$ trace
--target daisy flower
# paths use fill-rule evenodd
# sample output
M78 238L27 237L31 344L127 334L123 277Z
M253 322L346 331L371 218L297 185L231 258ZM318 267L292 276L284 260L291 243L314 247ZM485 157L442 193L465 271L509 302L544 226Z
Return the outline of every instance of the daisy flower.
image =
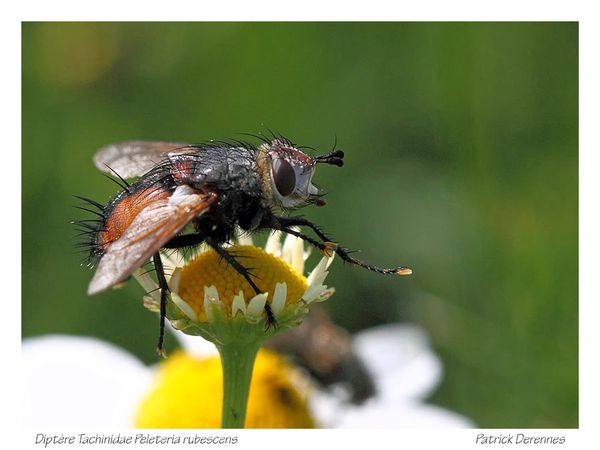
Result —
M199 335L219 346L226 341L242 327L246 340L259 343L277 333L298 325L311 303L326 301L336 291L323 284L334 255L333 251L325 254L307 278L303 275L305 262L309 255L301 239L290 235L281 243L281 232L277 231L270 234L264 249L253 245L252 239L248 236L239 237L235 245L227 247L227 253L249 265L253 280L262 293L256 294L249 283L234 267L211 248L201 245L195 255L187 262L179 252L162 255L165 268L170 275L167 279L171 293L167 309L167 316L174 328L190 335ZM159 286L142 268L133 273L135 278L149 294L144 297L144 304L148 309L158 312L160 308ZM277 327L253 326L262 322L267 302L277 323Z
M250 237L245 237L245 242L228 247L226 252L237 261L242 259L248 262L245 266L260 293L255 293L249 282L236 268L213 249L204 247L189 261L172 259L163 265L173 268L168 282L170 291L166 308L166 316L173 327L189 335L202 337L215 344L219 352L223 371L222 424L223 428L238 428L244 426L247 403L255 358L262 343L270 337L300 324L312 302L326 300L335 292L323 284L327 275L327 270L333 259L333 252L324 252L324 256L306 279L303 274L306 255L302 239L289 235L281 246L281 233L275 232L270 235L265 249L253 246ZM144 303L147 308L156 311L160 309L157 297L158 285L140 268L134 275L142 286L155 295L146 295Z

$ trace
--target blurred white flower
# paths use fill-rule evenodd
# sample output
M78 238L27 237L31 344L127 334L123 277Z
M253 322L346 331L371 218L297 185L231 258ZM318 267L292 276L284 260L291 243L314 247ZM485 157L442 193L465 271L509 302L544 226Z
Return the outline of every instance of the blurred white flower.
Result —
M132 427L141 402L155 385L159 364L148 367L132 355L108 343L92 338L58 335L50 335L25 339L22 348L23 359L24 421L26 425L35 427L96 428L117 428ZM357 334L354 339L357 353L373 376L378 394L361 405L351 405L335 394L304 385L315 423L322 428L425 427L474 427L473 423L464 417L442 408L425 404L423 400L434 390L441 378L441 362L430 349L424 333L417 326L392 325L373 328ZM215 347L201 338L175 333L187 353L199 359L212 358L217 354Z
M474 427L473 422L461 415L440 407L425 404L424 400L436 389L442 379L442 369L441 360L431 350L425 333L418 326L394 324L372 328L356 334L353 339L353 345L357 354L361 359L372 376L375 384L376 394L358 406L344 401L343 396L324 391L316 392L310 397L315 411L324 428L412 428L425 427L436 428L459 427Z

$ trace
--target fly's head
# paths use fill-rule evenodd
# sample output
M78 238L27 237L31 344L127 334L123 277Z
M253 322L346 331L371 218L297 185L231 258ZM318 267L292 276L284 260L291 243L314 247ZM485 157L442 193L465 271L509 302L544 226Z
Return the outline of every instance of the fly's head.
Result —
M313 157L306 154L284 139L276 139L271 142L260 145L259 165L263 182L263 189L269 199L276 206L287 209L293 209L311 203L321 207L326 203L322 199L318 188L311 183L317 163L325 163L342 167L344 154L341 149L321 156Z

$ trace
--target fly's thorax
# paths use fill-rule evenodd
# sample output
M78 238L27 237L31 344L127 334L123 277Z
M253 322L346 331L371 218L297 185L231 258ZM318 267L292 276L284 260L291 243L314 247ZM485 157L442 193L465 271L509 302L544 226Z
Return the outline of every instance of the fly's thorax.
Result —
M216 192L223 195L234 195L238 193L246 196L255 197L261 197L261 184L256 163L255 150L241 147L207 147L194 154L179 155L170 158L169 164L172 177L178 185L186 184L201 192Z

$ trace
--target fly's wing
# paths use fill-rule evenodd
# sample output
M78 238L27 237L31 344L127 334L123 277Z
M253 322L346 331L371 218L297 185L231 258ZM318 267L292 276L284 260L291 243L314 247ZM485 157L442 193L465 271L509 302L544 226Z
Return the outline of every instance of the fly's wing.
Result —
M183 143L174 143L155 141L124 141L118 143L112 144L102 148L94 155L94 163L99 170L109 173L113 171L123 178L130 178L143 175L151 169L158 163L165 160L171 155L190 153L196 151L197 147Z
M112 243L101 258L95 274L88 287L88 295L97 294L124 280L132 274L137 268L141 266L168 241L178 233L193 219L206 212L217 198L217 194L197 194L188 186L184 185L177 188L171 197L153 202L141 211L119 239Z

